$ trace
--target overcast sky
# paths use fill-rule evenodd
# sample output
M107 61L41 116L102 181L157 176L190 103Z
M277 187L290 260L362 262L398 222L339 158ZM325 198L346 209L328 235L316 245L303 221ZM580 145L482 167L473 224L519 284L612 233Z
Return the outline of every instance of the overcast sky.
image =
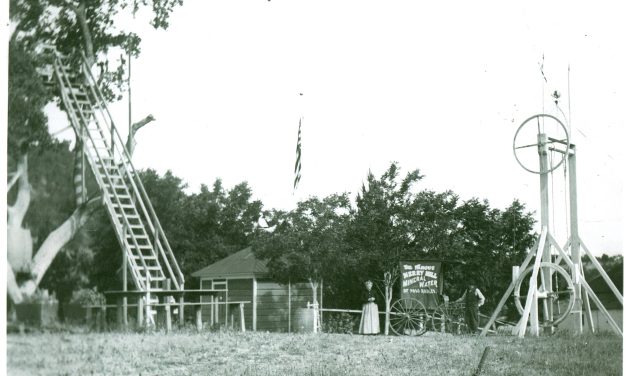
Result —
M291 209L301 199L347 191L354 198L369 170L379 177L392 161L398 161L404 172L418 168L425 177L419 188L454 191L464 200L477 196L502 209L518 198L531 210L539 211L539 177L523 170L513 157L512 143L515 130L527 117L544 112L564 119L549 96L555 89L561 93L560 106L570 121L572 143L577 145L580 230L584 242L595 253L622 254L624 222L622 130L625 126L626 83L625 12L620 2L522 2L412 1L188 0L174 11L168 31L155 31L138 20L118 24L142 36L142 55L132 65L133 121L152 113L158 120L140 131L134 159L137 168L154 168L160 173L170 170L189 184L189 192L197 192L201 184L210 185L220 177L227 188L246 180L266 208ZM566 240L564 172L560 167L552 176L552 230L561 244ZM298 120L302 116L302 179L295 193L292 188ZM126 129L128 121L127 99L111 107L119 128ZM62 129L66 122L65 115L51 112L51 131ZM58 136L74 138L70 130Z

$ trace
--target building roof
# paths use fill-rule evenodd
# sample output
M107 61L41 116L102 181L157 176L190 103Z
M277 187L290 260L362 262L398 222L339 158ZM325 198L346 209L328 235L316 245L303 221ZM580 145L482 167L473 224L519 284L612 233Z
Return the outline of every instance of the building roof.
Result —
M235 253L212 264L192 273L193 277L214 279L219 278L250 278L267 276L269 272L265 261L257 259L252 251L250 246Z

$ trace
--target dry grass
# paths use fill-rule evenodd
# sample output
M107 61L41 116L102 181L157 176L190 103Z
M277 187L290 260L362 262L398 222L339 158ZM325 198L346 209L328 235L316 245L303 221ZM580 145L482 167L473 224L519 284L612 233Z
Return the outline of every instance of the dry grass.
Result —
M622 353L622 340L614 335L559 336L519 339L507 336L480 338L472 336L450 336L430 332L418 338L327 334L301 334L205 332L201 334L186 332L167 335L161 333L45 334L7 335L8 375L269 375L413 375L418 374L441 375L471 375L475 371L485 347L490 346L490 351L481 375L621 375Z

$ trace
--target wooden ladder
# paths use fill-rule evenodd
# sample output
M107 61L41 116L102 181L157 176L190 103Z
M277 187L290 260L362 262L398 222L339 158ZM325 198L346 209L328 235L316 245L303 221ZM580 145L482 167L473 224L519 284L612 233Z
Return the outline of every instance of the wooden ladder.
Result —
M77 136L82 145L85 157L101 190L102 199L115 230L116 237L127 259L131 277L139 291L164 289L166 279L170 280L174 289L183 290L184 278L140 179L110 114L103 96L83 56L78 70L70 68L69 59L61 54L53 48L48 48L53 57L52 72L51 76L58 86L64 109Z

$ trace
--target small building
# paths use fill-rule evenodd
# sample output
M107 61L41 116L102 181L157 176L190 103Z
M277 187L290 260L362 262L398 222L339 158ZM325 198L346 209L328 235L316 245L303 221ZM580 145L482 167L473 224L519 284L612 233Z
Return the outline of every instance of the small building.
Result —
M592 290L599 299L608 313L614 321L622 330L623 326L623 307L622 305L601 275L595 269L596 275L587 281ZM599 308L590 297L591 315L596 331L603 332L612 332L613 329L604 313ZM612 266L606 270L607 275L622 295L623 293L623 265L621 263ZM559 324L559 328L570 330L574 329L575 318L572 313L566 320ZM584 315L584 329L586 324Z
M200 279L200 288L205 289L221 289L226 290L213 297L202 297L204 303L213 299L224 302L233 301L251 301L245 305L244 311L246 330L281 332L295 332L304 314L301 309L307 307L307 303L313 301L313 292L308 282L281 284L271 278L265 261L256 258L250 246L193 273L192 276ZM227 305L222 304L211 306L203 306L202 311L203 322L222 325L240 321L230 319ZM322 290L319 285L317 292L317 301L322 304Z

